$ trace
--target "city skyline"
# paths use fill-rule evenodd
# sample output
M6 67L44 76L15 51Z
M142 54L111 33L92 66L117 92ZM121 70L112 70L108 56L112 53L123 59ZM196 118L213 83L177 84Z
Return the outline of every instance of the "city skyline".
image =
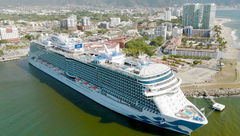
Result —
M240 31L239 27L240 21L240 9L229 10L230 6L238 7L237 0L230 3L222 0L215 3L206 0L193 3L178 0L174 1L154 0L145 1L141 0L128 0L124 1L106 0L93 0L37 1L33 0L29 5L24 3L28 1L18 1L12 5L15 0L11 0L8 5L0 9L0 99L3 110L0 114L2 121L0 125L2 135L69 135L168 135L172 136L181 135L218 135L223 136L240 134L238 129L240 118L236 116L240 109L238 105L240 102L238 98L240 93ZM226 10L218 10L223 7Z
M216 10L216 5L214 3L208 4L201 4L197 3L199 4L187 4L183 6L183 21L182 25L185 26L193 26L194 29L208 29L213 27L214 25Z

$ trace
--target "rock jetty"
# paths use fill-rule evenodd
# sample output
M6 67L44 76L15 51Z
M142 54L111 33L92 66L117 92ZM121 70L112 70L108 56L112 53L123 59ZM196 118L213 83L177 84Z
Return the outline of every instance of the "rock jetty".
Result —
M227 88L225 89L218 89L206 90L202 89L196 90L183 90L183 94L184 92L185 96L194 97L200 97L209 95L211 96L218 97L225 96L240 95L240 88L230 89L231 88ZM207 91L207 95L206 93Z

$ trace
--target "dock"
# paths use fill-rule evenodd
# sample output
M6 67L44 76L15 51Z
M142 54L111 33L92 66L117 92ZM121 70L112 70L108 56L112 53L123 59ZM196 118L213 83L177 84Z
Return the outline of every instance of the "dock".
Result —
M225 106L225 105L218 103L214 103L212 107L214 110L220 111L224 110Z
M218 103L215 101L213 96L209 96L206 90L204 90L205 93L207 97L205 98L209 98L212 102L213 103L212 108L217 111L221 111L225 109L225 105Z

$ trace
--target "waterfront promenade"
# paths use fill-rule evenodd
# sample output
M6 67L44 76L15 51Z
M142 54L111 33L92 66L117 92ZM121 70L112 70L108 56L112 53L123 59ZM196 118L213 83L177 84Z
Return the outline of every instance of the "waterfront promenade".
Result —
M184 92L186 96L203 96L205 95L204 90L208 91L208 94L212 96L222 96L239 95L240 93L240 74L239 76L240 70L240 62L239 55L240 51L239 50L234 44L234 39L232 35L233 30L229 27L224 26L224 24L229 22L233 20L229 19L223 18L217 18L215 23L216 25L220 25L222 28L222 32L221 34L227 42L226 48L224 49L223 54L224 52L222 63L225 63L224 67L222 67L221 71L218 71L205 68L201 68L195 67L190 69L184 70L187 72L182 72L176 73L177 76L183 80L183 85L182 83L181 87ZM211 65L216 65L218 64L213 64L214 61L209 61L208 67L211 67Z
M28 56L28 54L29 48L24 48L26 49L22 49L14 50L13 53L6 55L0 56L0 62L2 62L14 60L20 59L24 57Z

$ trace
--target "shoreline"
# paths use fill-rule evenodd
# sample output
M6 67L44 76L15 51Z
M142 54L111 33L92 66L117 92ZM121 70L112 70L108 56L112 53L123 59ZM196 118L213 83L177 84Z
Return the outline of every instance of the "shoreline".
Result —
M4 62L8 61L17 60L25 57L28 56L29 48L23 48L25 49L10 50L12 53L12 51L15 52L10 54L8 53L4 55L0 56L0 62Z
M240 88L230 89L231 88L227 88L223 89L209 89L211 90L200 89L194 90L196 89L188 90L182 90L185 96L190 97L197 97L197 98L209 96L218 97L222 97L235 96L240 95ZM207 95L206 93L207 91Z
M235 40L239 39L240 38L236 36L236 31L238 30L233 30L233 29L229 27L224 25L224 24L232 21L231 19L225 18L216 18L215 25L220 25L222 28L222 33L221 35L227 42L226 48L223 50L224 54L223 58L225 59L234 60L238 61L238 67L239 65L239 58L240 50L239 50L237 45L235 45ZM207 89L207 90L198 88L200 89L190 89L182 90L185 96L189 97L200 98L206 97L208 94L208 96L219 97L238 96L240 95L240 88L227 88L211 89ZM207 95L206 93L207 91Z
M6 62L10 61L19 60L28 56L28 54L22 54L22 55L8 56L4 56L0 57L0 62Z
M222 28L222 32L221 36L227 41L227 43L226 47L223 52L224 52L224 58L227 59L235 60L239 59L239 50L235 44L235 40L239 39L238 38L236 35L236 30L233 30L233 29L229 27L224 25L224 24L232 21L231 19L225 18L216 18L215 25L220 25Z

